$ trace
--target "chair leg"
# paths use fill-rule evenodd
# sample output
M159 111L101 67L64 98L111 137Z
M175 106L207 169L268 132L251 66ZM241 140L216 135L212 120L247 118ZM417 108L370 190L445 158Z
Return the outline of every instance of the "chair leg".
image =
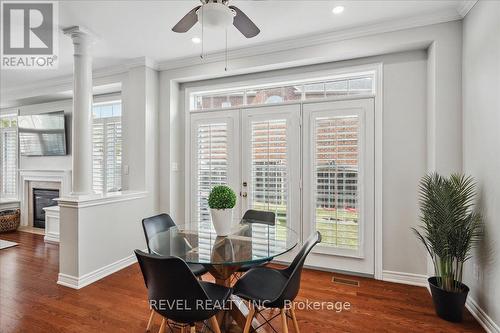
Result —
M159 333L165 333L166 327L166 319L164 318L163 317L160 328L158 332Z
M292 306L290 309L291 314L295 331L296 333L300 333L300 332L296 316L295 311L293 305Z
M253 318L255 314L255 307L253 303L251 302L249 302L249 312L246 318L246 321L243 333L249 333L250 331L251 326Z
M147 332L149 332L153 323L153 322L155 311L152 309L150 313L150 315L147 326L146 331Z
M286 314L286 310L284 309L285 308L281 309L282 329L283 333L288 333L287 318Z
M219 325L217 321L216 316L212 316L209 320L213 330L216 333L221 333Z

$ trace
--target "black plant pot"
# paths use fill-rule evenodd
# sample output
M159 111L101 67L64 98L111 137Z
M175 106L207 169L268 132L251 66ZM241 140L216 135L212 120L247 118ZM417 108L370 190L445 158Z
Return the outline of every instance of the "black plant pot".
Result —
M452 292L446 291L438 287L437 281L437 277L430 277L428 280L430 287L435 310L438 316L450 322L462 322L463 316L464 308L469 289L466 285L458 282L460 285L460 292Z

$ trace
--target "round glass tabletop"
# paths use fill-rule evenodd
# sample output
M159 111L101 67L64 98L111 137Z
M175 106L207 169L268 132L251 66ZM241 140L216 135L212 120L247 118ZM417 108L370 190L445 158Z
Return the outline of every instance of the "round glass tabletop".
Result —
M201 223L196 228L182 225L173 227L157 234L149 240L149 247L152 253L163 256L177 256L189 263L197 263L207 265L240 265L270 260L291 250L297 245L298 236L295 231L285 226L242 222L234 226L230 235L223 237L217 236L210 223Z

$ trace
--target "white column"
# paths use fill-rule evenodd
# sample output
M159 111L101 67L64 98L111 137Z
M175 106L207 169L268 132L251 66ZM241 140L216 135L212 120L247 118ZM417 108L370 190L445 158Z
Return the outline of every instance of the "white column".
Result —
M72 139L72 195L84 195L93 193L92 190L92 103L93 99L92 92L92 59L90 52L91 36L79 27L75 26L64 30L64 33L72 38L74 49L73 84L73 101L72 128L73 132Z

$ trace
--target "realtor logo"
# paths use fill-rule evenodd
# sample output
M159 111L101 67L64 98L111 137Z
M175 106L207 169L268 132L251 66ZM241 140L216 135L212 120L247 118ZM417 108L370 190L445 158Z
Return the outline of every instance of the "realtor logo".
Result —
M58 17L57 2L47 1L34 2L16 1L4 1L2 4L2 55L1 64L3 69L26 69L30 68L37 69L57 68L58 31L57 19Z

